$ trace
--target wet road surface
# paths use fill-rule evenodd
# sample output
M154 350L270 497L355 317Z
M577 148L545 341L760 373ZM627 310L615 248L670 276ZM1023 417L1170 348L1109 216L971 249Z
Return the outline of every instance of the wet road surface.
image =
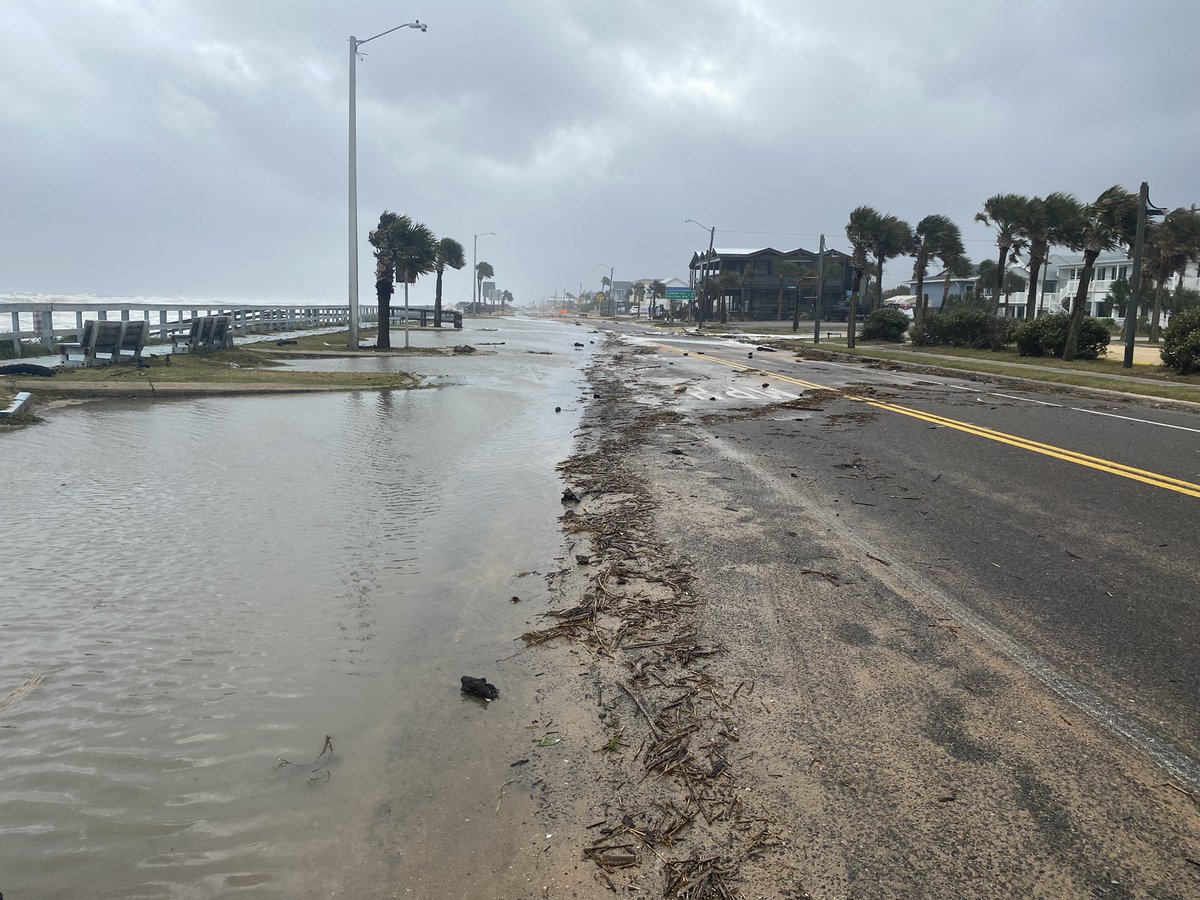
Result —
M637 330L628 338L656 349L639 375L671 384L681 408L710 413L759 406L806 395L826 396L832 417L780 410L772 433L738 449L781 478L812 479L842 495L840 517L882 553L907 563L977 621L982 633L1058 693L1136 744L1194 791L1200 790L1200 735L1200 567L1196 564L1194 538L1200 519L1200 414L1149 400L1099 397L1035 386L1012 386L889 370L867 365L804 360L719 338L652 335Z

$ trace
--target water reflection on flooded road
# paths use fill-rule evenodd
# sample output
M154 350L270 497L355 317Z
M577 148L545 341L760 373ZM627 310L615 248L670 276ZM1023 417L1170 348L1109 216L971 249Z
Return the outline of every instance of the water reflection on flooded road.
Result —
M0 566L4 597L0 630L0 890L12 898L374 895L385 882L437 865L449 837L472 827L463 820L497 802L488 755L521 725L517 705L465 703L456 690L460 673L499 676L530 613L509 597L545 591L542 579L517 574L545 567L558 548L559 483L553 466L570 452L584 353L571 347L585 330L558 323L504 321L492 332L418 336L438 343L505 341L486 357L311 361L320 367L400 366L432 375L440 390L271 397L217 397L161 403L98 403L54 411L43 425L2 437L5 541ZM449 874L465 893L498 862L483 860Z

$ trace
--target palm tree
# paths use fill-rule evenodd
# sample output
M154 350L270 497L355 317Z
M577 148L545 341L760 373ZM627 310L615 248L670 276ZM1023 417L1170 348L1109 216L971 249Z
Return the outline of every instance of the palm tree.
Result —
M870 311L874 312L878 307L882 295L883 269L885 262L890 258L911 254L914 242L914 235L910 225L895 216L888 214L880 217L875 227L870 244L871 253L875 256L877 265L876 294L871 295Z
M1063 243L1071 249L1084 252L1084 264L1072 309L1067 338L1062 357L1064 361L1073 360L1077 349L1079 332L1084 314L1084 309L1095 261L1101 253L1132 243L1136 229L1138 198L1117 184L1106 190L1093 202L1083 208L1079 217L1063 235ZM1133 316L1127 316L1127 327L1136 327L1136 309Z
M369 233L369 241L373 248L376 261L375 281L378 307L378 331L380 335L387 331L390 317L390 299L394 293L395 271L395 262L391 250L389 238L390 230L400 217L394 213L386 210L381 214L378 227Z
M513 296L509 290L505 290L500 293L500 301L501 311L503 312L506 303L511 305L513 301Z
M977 298L982 298L991 293L993 300L993 305L998 306L997 282L999 281L996 274L997 270L997 263L990 259L983 259L976 269L974 291Z
M1003 282L1004 288L1004 304L1007 309L1009 302L1009 298L1012 293L1019 293L1026 290L1027 281L1015 272L1009 271L1005 275Z
M944 262L951 258L961 256L965 253L960 230L956 224L945 215L931 214L922 219L917 225L914 235L914 277L916 281L917 319L918 323L923 322L928 314L928 304L924 289L926 270L931 259L936 257L941 258Z
M955 255L950 255L941 258L944 268L944 274L943 291L939 314L946 311L949 297L951 278L967 278L971 275L973 267L968 257L963 253Z
M868 265L867 256L871 249L873 237L878 229L882 216L870 206L860 206L851 212L846 228L847 238L852 245L851 266L854 272L854 278L848 318L849 324L847 332L848 347L853 348L855 344L855 324L863 278Z
M653 318L657 305L656 301L660 300L665 298L667 290L665 284L660 280L655 280L650 284L651 306L651 317Z
M641 308L645 301L646 289L646 284L640 281L633 285L632 291L634 300L635 300L639 311L638 313L639 317L641 313Z
M476 270L475 274L477 285L476 296L480 302L482 299L482 283L485 278L490 278L494 277L494 270L490 263L482 261L476 264Z
M461 270L465 265L465 252L463 246L453 238L442 238L437 244L436 250L435 267L436 276L434 322L434 327L441 327L443 283L443 270L448 266L456 270Z
M797 304L799 304L800 294L800 278L804 270L799 264L785 260L778 268L779 278L777 304L777 317L780 322L784 319L784 299L785 281L789 279L795 279L797 284Z
M1146 266L1156 282L1155 296L1150 325L1149 341L1156 344L1159 340L1160 322L1164 295L1168 281L1177 274L1181 274L1189 262L1200 257L1200 215L1195 210L1180 208L1168 214L1161 224L1147 223L1145 238L1145 252Z
M406 299L409 284L415 281L417 277L433 270L436 256L436 240L432 232L425 225L413 221L410 217L385 211L381 216L379 226L369 234L369 240L374 248L377 262L376 273L376 284L379 307L379 321L376 348L382 350L390 349L390 302L393 291L391 281L400 280L404 285Z
M1010 254L1014 255L1024 248L1025 243L1020 231L1020 224L1026 217L1029 198L1016 194L997 194L985 201L984 211L976 214L974 219L996 230L999 254L995 278L994 301L997 307L992 311L997 312L1000 298L1003 294L1003 277Z
M409 285L414 283L418 277L434 270L437 252L437 239L431 230L422 223L414 222L407 216L400 216L389 232L396 272L404 286L405 306L407 310ZM377 349L390 349L390 328L386 328L381 324L378 334Z
M744 320L748 317L753 298L753 285L755 274L752 264L747 262L744 267L741 276L742 316Z
M1044 199L1036 197L1029 201L1017 225L1018 234L1027 244L1029 259L1029 278L1025 320L1031 320L1036 317L1038 283L1042 268L1048 263L1050 247L1064 243L1064 235L1070 231L1082 208L1078 200L1068 193L1054 192Z
M727 269L720 274L717 285L719 290L718 299L720 320L722 324L727 324L727 311L726 296L735 290L741 289L744 283L741 274Z

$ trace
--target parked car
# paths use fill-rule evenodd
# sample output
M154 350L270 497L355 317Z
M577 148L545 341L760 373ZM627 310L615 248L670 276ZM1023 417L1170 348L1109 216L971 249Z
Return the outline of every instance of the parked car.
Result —
M844 303L836 303L824 310L822 318L826 321L834 321L849 322L850 304L846 302ZM865 319L867 312L863 304L860 304L856 310L856 320L860 321Z

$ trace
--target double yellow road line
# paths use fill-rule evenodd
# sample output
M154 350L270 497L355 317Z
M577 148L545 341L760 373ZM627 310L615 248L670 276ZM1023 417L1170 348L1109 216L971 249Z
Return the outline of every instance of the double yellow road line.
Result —
M1190 482L1040 442L966 422L858 395L816 383L722 359L701 352L699 358L742 371L756 370L771 378L809 389L828 391L866 405L1021 449L1181 494L1200 499L1200 484ZM662 349L680 353L687 352L665 345L659 345Z

